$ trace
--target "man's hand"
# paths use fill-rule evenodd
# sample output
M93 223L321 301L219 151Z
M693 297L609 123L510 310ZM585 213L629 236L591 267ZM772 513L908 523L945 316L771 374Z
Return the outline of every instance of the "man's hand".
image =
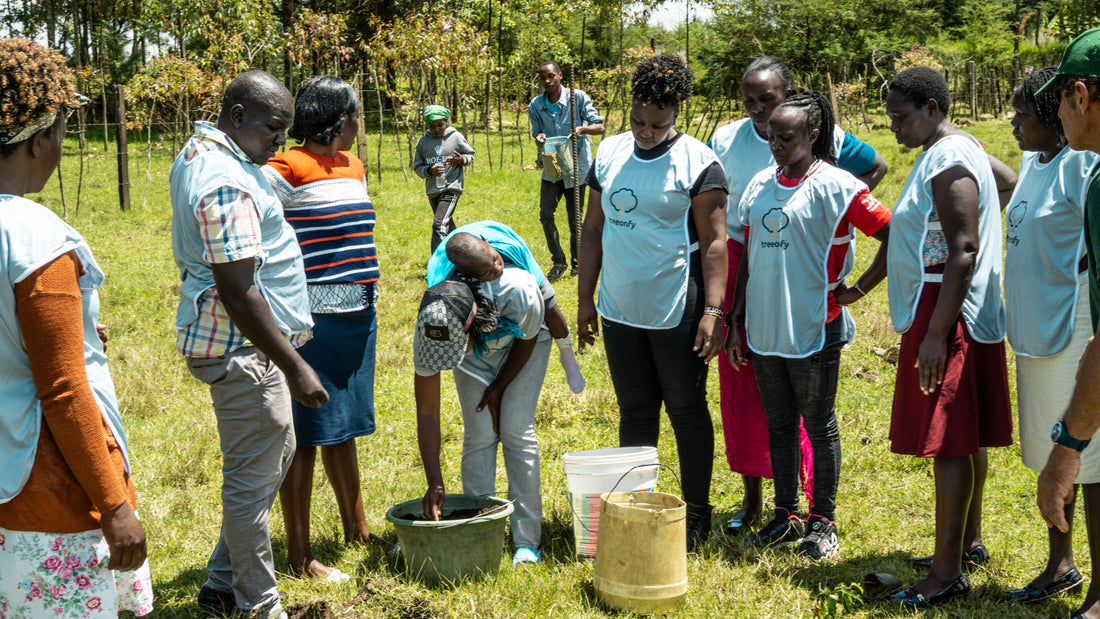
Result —
M428 170L429 174L436 177L443 176L446 172L446 168L445 164L441 162L436 162L438 163L432 165Z
M445 161L446 164L452 167L462 167L464 163L463 155L456 150L454 150L452 155L446 158Z
M428 520L439 521L441 517L446 494L444 486L441 484L429 486L422 500L422 504L424 515Z
M317 408L326 403L329 398L328 394L315 371L307 364L303 363L292 372L286 374L287 384L293 399L310 408Z
M144 530L128 503L124 501L119 507L101 515L101 528L110 550L110 556L107 568L112 570L131 571L140 567L147 557L146 538Z
M1080 452L1061 445L1054 445L1046 465L1038 477L1037 494L1037 502L1043 517L1049 527L1055 527L1063 533L1068 533L1071 527L1065 518L1065 505L1073 501L1074 495L1074 483L1080 467Z
M545 133L540 133L534 137L535 140L537 144L541 145L545 142L546 138L546 137Z

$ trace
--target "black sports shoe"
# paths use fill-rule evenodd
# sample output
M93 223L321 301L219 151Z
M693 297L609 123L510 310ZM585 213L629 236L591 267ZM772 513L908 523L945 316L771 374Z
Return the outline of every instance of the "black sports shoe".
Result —
M807 521L807 530L798 548L798 552L817 561L829 560L835 557L839 550L837 528L834 522L823 516L811 515Z
M803 523L799 515L783 507L776 507L773 519L758 532L748 538L749 543L759 548L780 547L797 543L803 538Z
M201 609L218 617L229 617L234 616L238 609L233 592L215 589L204 584L201 588L197 596L197 604Z

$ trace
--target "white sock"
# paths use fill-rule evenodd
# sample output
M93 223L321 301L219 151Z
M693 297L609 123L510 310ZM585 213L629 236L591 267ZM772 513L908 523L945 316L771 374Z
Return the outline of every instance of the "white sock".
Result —
M576 360L572 346L570 337L567 333L565 337L554 340L559 350L559 358L562 366L565 371L569 388L575 394L579 394L584 390L586 383Z

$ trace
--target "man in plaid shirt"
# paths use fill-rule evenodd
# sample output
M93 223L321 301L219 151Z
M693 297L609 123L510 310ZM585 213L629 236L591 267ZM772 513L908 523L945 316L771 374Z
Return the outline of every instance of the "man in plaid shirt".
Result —
M238 608L251 617L278 619L285 616L277 591L268 526L269 513L295 450L290 398L316 408L329 398L316 374L294 349L310 338L311 321L301 254L294 232L283 218L281 204L259 168L286 142L285 133L293 118L293 98L275 77L263 71L248 71L228 85L216 125L196 121L195 132L174 161L170 176L173 254L180 273L180 303L177 314L177 349L185 356L190 373L210 386L223 459L222 532L208 563L208 578L198 595L198 604L217 613L230 613Z

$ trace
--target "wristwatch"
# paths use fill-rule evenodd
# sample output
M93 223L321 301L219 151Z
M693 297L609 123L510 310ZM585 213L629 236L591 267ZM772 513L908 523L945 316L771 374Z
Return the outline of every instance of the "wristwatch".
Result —
M724 321L727 326L732 326L735 321L739 325L743 324L742 318L739 315L732 311L726 314Z
M1051 437L1052 441L1058 444L1062 445L1080 452L1090 444L1091 439L1081 440L1075 438L1068 433L1062 421L1057 421L1052 428Z

